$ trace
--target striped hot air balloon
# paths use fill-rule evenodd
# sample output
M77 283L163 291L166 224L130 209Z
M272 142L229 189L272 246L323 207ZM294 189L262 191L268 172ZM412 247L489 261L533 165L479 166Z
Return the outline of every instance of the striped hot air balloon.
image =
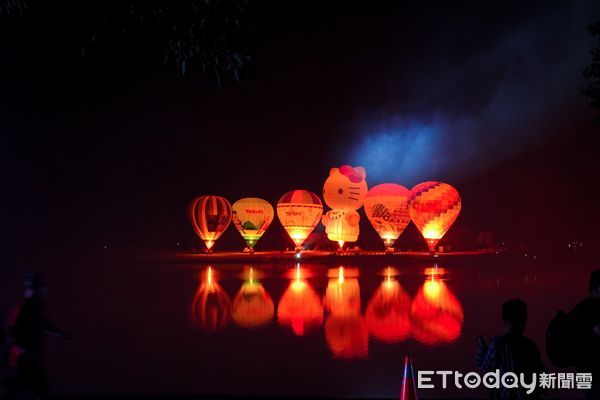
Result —
M192 202L189 209L190 218L195 231L198 235L205 243L206 247L210 250L216 241L228 227L232 218L232 208L229 202L224 198L220 196L210 195L205 195L196 198Z
M448 184L440 182L430 181L421 183L412 188L408 207L411 218L427 242L430 251L433 252L437 244L449 229L458 216L461 209L461 199L457 190Z
M301 246L320 221L323 210L322 202L316 194L305 190L293 190L283 195L278 202L277 207L277 214L280 221L286 231L297 247Z

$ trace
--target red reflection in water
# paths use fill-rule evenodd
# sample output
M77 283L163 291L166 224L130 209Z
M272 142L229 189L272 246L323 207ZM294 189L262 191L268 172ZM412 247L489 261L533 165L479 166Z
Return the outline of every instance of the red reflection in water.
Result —
M326 309L330 314L325 321L325 335L327 343L334 357L345 358L360 358L368 356L368 331L360 310L361 305L359 284L356 278L346 278L344 274L344 268L340 267L337 272L337 278L330 279L326 291L324 303Z
M389 343L398 342L407 339L411 331L411 322L410 318L411 298L405 291L398 281L391 276L391 269L387 267L387 276L370 300L366 310L366 323L370 334L375 338L381 341Z
M192 304L192 318L195 324L204 330L215 331L226 326L231 319L232 311L232 305L229 297L217 282L212 267L208 267L205 274L201 279L201 283L194 297Z
M249 273L248 280L245 281L233 300L233 319L236 324L245 328L252 328L264 325L270 322L274 315L274 305L273 301L260 282L255 279L253 268L249 268Z
M420 342L429 345L434 345L445 342L452 342L457 340L461 333L463 322L463 308L458 300L446 285L444 281L440 280L435 273L430 276L421 287L413 300L411 308L411 316L413 323L413 337Z
M307 281L302 278L302 273L299 264L296 269L295 278L290 284L280 300L277 312L277 316L279 323L285 326L291 326L295 334L301 336L320 327L323 321L323 306L317 294Z

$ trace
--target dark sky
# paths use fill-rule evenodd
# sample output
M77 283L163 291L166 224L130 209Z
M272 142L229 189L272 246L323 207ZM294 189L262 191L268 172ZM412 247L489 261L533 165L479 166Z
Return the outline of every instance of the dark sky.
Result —
M251 10L253 66L239 84L228 82L220 89L193 70L182 78L171 64L163 65L142 32L101 43L81 55L91 13L66 2L47 8L34 1L23 17L2 17L0 28L0 123L3 193L3 245L8 249L49 249L170 246L179 241L191 241L194 235L186 219L186 205L197 194L221 194L232 202L246 196L260 196L274 203L286 191L302 187L319 193L330 167L345 164L366 166L369 186L391 180L409 187L423 180L443 180L460 189L464 210L450 234L473 236L480 231L494 230L499 238L516 242L564 243L568 239L598 240L600 215L597 211L600 171L597 165L600 131L593 121L596 112L579 93L583 69L591 60L590 51L595 44L586 28L600 16L600 2L543 1L522 3L442 2L407 3L379 9L315 2L289 2L271 7L264 3ZM284 232L276 222L263 241L275 244ZM223 246L243 247L232 227L225 237Z

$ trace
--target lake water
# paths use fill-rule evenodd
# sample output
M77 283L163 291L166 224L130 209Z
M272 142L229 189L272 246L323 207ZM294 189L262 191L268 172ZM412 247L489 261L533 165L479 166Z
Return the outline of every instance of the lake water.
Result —
M517 256L488 256L423 260L402 260L390 265L381 262L335 263L220 264L182 263L147 259L126 261L115 257L72 259L48 269L50 313L56 324L73 333L77 340L65 342L52 338L48 340L47 363L54 393L69 394L87 393L296 395L350 397L398 397L405 354L411 356L415 369L472 371L476 338L480 333L487 339L503 332L499 308L506 299L520 297L529 305L529 321L526 334L538 343L548 369L554 370L545 356L544 337L546 326L558 308L571 309L585 294L592 263ZM420 397L487 397L486 390L420 390ZM13 288L1 297L4 310L17 298ZM581 392L555 392L559 396L580 397ZM67 279L57 279L59 268Z

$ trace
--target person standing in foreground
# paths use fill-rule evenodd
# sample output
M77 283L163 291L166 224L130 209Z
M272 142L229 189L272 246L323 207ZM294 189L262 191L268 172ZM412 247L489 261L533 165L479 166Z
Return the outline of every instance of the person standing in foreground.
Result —
M584 299L573 309L569 315L574 331L573 337L575 338L575 364L577 372L588 373L592 373L592 389L587 392L587 399L600 400L600 293L600 269L596 269L591 273L589 287L589 296Z
M479 335L476 357L476 366L485 372L491 372L499 369L501 374L512 372L518 374L523 373L528 380L533 379L533 373L539 374L545 370L537 344L523 334L527 320L527 305L519 299L512 299L505 302L502 306L502 317L507 330L506 334L492 338L489 347ZM501 387L492 392L492 398L504 400L539 399L541 394L537 389L532 393L528 395L523 388L515 389Z
M35 398L44 398L48 392L48 384L45 370L42 364L42 355L45 335L50 334L70 340L70 336L54 327L46 315L46 305L44 300L45 288L42 274L28 274L25 283L25 293L24 297L15 309L11 319L8 324L8 334L11 345L9 351L9 375L5 384L5 395L7 399L12 399L17 397L21 391L30 391Z

